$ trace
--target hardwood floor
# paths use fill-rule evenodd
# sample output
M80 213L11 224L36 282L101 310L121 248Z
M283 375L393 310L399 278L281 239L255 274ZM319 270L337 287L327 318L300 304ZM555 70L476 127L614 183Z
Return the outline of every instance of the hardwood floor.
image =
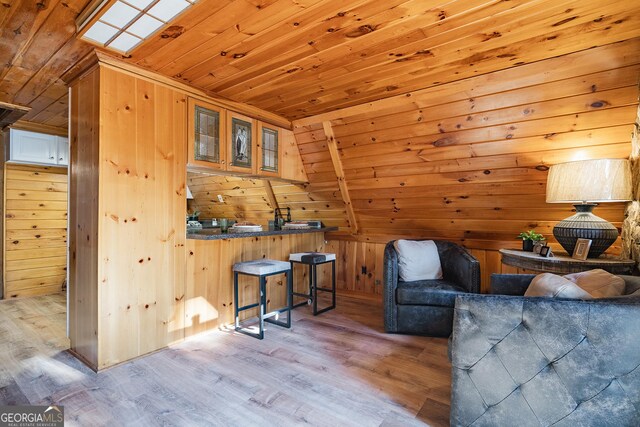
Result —
M0 399L0 404L59 404L64 406L67 426L130 425L142 426L153 425L198 426L203 425L238 426L261 425L375 426L448 425L450 385L450 365L447 358L447 340L441 339L383 334L382 329L382 308L379 302L340 297L335 310L313 317L306 306L295 309L291 331L270 324L263 341L225 330L196 336L180 344L96 374L67 352L68 342L65 336L65 304L63 295L0 302Z

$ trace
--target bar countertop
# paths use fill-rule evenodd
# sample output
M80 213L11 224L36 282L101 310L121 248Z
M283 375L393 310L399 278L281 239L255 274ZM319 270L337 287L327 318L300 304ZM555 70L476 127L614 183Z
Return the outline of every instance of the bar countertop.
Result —
M338 227L324 227L320 228L298 229L265 231L253 232L227 233L220 233L218 229L205 228L199 230L187 231L186 238L188 239L203 240L220 240L238 238L247 238L267 236L287 235L294 234L302 234L320 232L328 232L337 231Z

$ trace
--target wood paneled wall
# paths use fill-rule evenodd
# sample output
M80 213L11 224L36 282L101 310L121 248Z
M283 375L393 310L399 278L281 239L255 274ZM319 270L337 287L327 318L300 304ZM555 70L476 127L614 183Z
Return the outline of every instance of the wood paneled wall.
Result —
M95 69L71 87L72 110L76 121L72 123L71 158L72 199L77 216L72 217L71 247L75 273L71 280L73 303L70 334L73 349L95 368L100 369L158 349L183 338L183 306L185 269L186 153L186 95L160 84L103 66ZM92 339L84 321L95 328Z
M66 279L67 265L67 168L6 164L4 180L5 186L4 224L5 232L4 272L4 298L10 298L48 294L60 292Z
M322 122L328 122L335 135L349 193L360 233L352 241L335 243L346 261L343 284L345 289L377 293L377 261L380 257L379 243L399 237L431 238L453 240L470 248L481 261L485 280L491 272L501 271L496 250L502 247L519 247L515 237L522 230L535 229L543 233L558 250L552 234L553 225L574 212L570 204L545 204L546 175L550 165L569 161L596 158L628 158L631 151L630 137L638 104L638 80L640 76L640 38L630 40L433 87L404 95L300 120L294 124L311 187L338 188ZM624 214L624 203L599 205L595 213L621 227ZM620 239L611 249L610 253L621 253ZM362 274L362 265L374 274Z
M188 204L190 211L199 210L202 218L219 218L224 217L240 221L250 221L266 226L269 220L273 219L273 208L264 186L270 183L277 205L282 208L290 207L293 220L322 220L326 226L346 227L344 204L339 195L339 190L323 191L314 191L312 187L301 184L294 184L273 179L268 182L262 179L244 178L220 175L207 175L189 171L187 183L194 197ZM219 202L218 195L223 196L223 202Z
M266 226L268 220L273 218L273 208L269 203L263 180L221 175L209 175L192 172L188 172L187 184L195 199L187 201L190 212L197 210L201 212L200 218L227 218L239 221L249 221ZM218 195L222 196L222 202L218 199Z
M71 350L96 370L98 366L98 330L99 307L98 303L99 257L98 247L99 221L100 128L99 124L100 120L100 72L96 69L71 84L69 91L70 106L69 159L69 261L68 319Z

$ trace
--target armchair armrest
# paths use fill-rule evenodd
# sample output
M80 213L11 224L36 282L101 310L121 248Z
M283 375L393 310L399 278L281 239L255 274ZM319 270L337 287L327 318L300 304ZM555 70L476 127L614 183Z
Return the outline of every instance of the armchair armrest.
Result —
M621 275L619 276L625 280L625 288L624 295L630 295L640 291L640 277L637 276ZM640 294L637 295L640 296Z
M529 285L535 276L531 274L498 274L494 273L491 275L490 294L511 295L516 295L523 296Z
M452 281L464 287L468 293L480 293L480 265L478 260L469 253L466 249L459 245L452 242L444 241L435 241L438 248L444 279Z
M390 332L397 332L397 319L396 296L396 291L398 284L398 259L394 244L395 241L391 241L386 244L384 254L383 272L384 292L384 297L385 301L384 306L384 321L385 331Z

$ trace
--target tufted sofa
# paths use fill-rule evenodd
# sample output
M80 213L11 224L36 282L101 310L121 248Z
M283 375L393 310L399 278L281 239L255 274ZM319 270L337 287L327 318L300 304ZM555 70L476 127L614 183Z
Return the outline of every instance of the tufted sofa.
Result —
M443 275L441 280L427 280L404 282L399 279L398 266L398 257L393 240L386 245L384 255L384 324L386 332L446 337L451 334L455 300L457 295L469 292L480 293L480 263L462 247L451 241L435 241L440 259Z
M631 297L589 301L497 295L459 295L456 300L455 316L451 341L452 377L451 424L455 426L640 426L640 297L640 278L626 276L627 292ZM506 278L493 276L492 291L523 293L532 277Z

